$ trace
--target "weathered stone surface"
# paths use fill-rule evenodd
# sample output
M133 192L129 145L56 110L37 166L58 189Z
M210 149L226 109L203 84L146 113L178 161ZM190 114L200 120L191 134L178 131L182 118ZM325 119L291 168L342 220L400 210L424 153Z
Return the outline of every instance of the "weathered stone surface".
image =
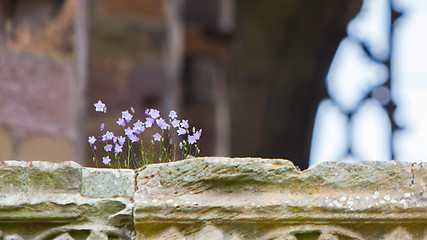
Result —
M83 178L82 187L82 196L95 198L118 197L133 197L135 189L135 171L128 169L105 169L87 168L83 168L82 171Z
M154 240L162 239L167 240L184 240L186 239L184 235L175 227L171 227L167 229L166 230L159 233L158 234L144 237L145 236L137 236L141 239Z
M73 162L66 162L58 164L35 161L31 162L15 161L5 161L0 163L0 239L36 239L40 240L51 239L129 239L133 234L132 212L133 206L131 197L134 191L134 170L107 170L112 174L99 177L103 169L86 169ZM114 183L121 184L119 190L108 190L115 187ZM103 186L95 190L90 186ZM112 177L107 182L105 177ZM108 194L102 194L103 189ZM127 186L130 190L125 190Z
M6 198L10 195L19 194L35 194L42 197L44 193L57 193L72 194L80 192L81 180L81 166L73 162L66 162L59 164L52 164L47 162L35 161L31 162L15 161L4 161L0 163L0 175L1 177L0 192L4 194L0 195L0 199Z
M368 240L381 239L386 240L397 239L422 240L427 239L427 202L425 194L427 187L427 171L424 164L397 162L324 163L304 171L297 171L290 161L278 159L205 157L188 159L177 162L149 165L137 170L84 168L73 162L60 163L11 161L0 162L0 239L48 240L107 239L209 239L220 240L266 239Z
M284 239L300 239L297 234L315 239L342 239L338 236L345 236L351 239L377 239L384 235L381 228L394 228L400 226L415 226L410 235L418 234L423 235L427 225L426 175L425 164L415 164L394 161L384 162L360 162L356 163L338 162L323 163L301 172L296 169L290 161L277 159L241 158L228 158L213 157L189 159L173 163L149 165L139 170L137 176L137 190L135 194L135 225L137 232L147 231L141 226L150 223L168 223L172 226L184 225L181 231L186 237L197 236L194 232L201 232L210 224L215 223L215 232L204 230L205 239L222 239L217 237L208 237L223 232L223 239L229 239L232 235L227 235L236 223L241 223L233 238L240 239ZM354 227L361 224L371 230L367 233ZM370 224L377 224L379 228L373 230ZM190 223L204 223L197 227Z

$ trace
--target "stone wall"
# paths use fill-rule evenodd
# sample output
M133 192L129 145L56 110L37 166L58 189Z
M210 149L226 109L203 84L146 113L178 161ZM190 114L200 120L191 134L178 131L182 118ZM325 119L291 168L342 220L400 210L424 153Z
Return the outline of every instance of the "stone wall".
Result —
M75 26L74 18L75 10L84 1L66 0L47 0L41 1L21 0L7 1L0 1L0 160L13 159L27 160L60 161L74 159L83 164L83 157L77 154L83 151L77 146L77 142L83 142L81 136L85 130L78 123L81 112L79 108L79 101L82 97L84 88L84 79L79 79L79 70L76 66L81 57L78 52L83 48L82 40L77 40L76 31L82 27Z
M206 157L188 159L176 162L149 165L137 170L84 168L73 162L58 163L5 161L0 163L0 239L153 239L291 239L295 240L312 239L327 240L344 239L402 239L427 240L427 174L426 165L392 161L386 162L360 162L356 163L334 162L324 163L302 171L297 170L290 161L278 159Z

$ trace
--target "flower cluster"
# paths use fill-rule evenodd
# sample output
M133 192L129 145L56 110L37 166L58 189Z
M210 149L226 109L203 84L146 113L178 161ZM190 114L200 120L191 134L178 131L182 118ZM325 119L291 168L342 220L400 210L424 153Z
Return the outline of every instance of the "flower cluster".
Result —
M147 109L145 112L146 117L144 122L140 120L132 121L135 111L132 107L130 110L122 111L122 114L115 123L123 128L123 133L117 135L111 131L106 131L104 122L101 124L100 129L101 135L97 137L93 136L89 136L88 141L93 148L94 152L93 160L97 163L96 155L97 149L97 145L102 145L105 153L102 158L103 164L112 167L121 167L123 163L128 169L133 163L134 167L139 167L149 163L153 163L155 157L159 161L172 161L177 160L180 154L182 159L192 155L196 155L200 153L197 143L201 136L202 130L197 131L193 127L191 132L188 120L179 120L176 112L171 110L167 119L162 118L159 111L155 109ZM107 109L103 102L100 100L94 104L96 112L106 113ZM143 133L151 129L149 140L145 145L143 141Z

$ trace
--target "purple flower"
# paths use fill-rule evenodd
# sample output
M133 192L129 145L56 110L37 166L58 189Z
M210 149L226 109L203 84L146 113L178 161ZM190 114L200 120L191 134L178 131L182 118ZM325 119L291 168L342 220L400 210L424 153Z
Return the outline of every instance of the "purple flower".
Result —
M133 133L133 128L132 130L129 126L128 128L124 129L125 135L127 135L129 137L131 135L133 135L134 131Z
M109 156L105 156L107 157L103 157L103 162L106 166L107 165L110 163L111 159L110 160Z
M201 134L202 130L200 128L200 130L195 132L193 135L197 141L198 139L199 141Z
M160 118L156 120L157 125L162 129L164 130L168 128L169 126L170 125L166 123L164 119Z
M114 133L112 132L107 131L106 136L107 134L107 139L110 140L112 140L114 136Z
M173 119L177 118L177 113L173 110L171 110L169 114L169 116L172 120Z
M175 128L179 127L180 123L180 121L176 119L174 119L171 123L174 128Z
M186 130L182 128L180 128L177 130L178 136L186 134Z
M148 117L150 117L149 113L150 109L146 109L145 111L145 115Z
M103 131L105 128L105 126L103 122L100 127L100 131Z
M104 148L106 152L110 152L112 150L113 146L112 144L106 144Z
M102 112L106 113L106 109L107 111L105 104L101 102L103 101L99 100L98 102L94 104L95 107L97 112Z
M95 152L97 148L95 147L97 146L94 146L94 150Z
M117 154L121 152L122 152L122 146L117 144L116 143L114 150L115 153Z
M91 145L95 143L96 142L96 138L94 136L90 136L88 139L88 141Z
M154 141L160 141L162 137L159 133L157 133L153 135Z
M102 141L106 141L111 140L114 138L114 133L113 133L109 131L106 132L106 133L102 135Z
M146 122L144 123L147 128L153 127L151 126L154 124L155 120L151 118L146 118Z
M122 136L119 136L118 139L117 139L120 145L123 146L125 142L126 138Z
M115 122L119 125L124 127L126 124L125 120L123 118L119 118L117 122Z
M149 112L149 116L154 119L158 118L160 116L160 112L158 110L154 109L150 109Z
M130 135L128 135L128 138L133 142L131 143L138 142L140 140L136 135L132 134Z
M128 110L124 111L122 111L122 117L125 121L126 119L126 122L130 122L133 116L133 115L128 112Z
M193 135L189 135L188 138L188 142L191 144L193 144L197 142L196 137Z
M145 128L143 123L139 120L137 122L133 124L134 128L133 129L134 133L139 134L143 132L144 132Z
M187 129L189 128L188 120L182 120L180 124L181 127Z

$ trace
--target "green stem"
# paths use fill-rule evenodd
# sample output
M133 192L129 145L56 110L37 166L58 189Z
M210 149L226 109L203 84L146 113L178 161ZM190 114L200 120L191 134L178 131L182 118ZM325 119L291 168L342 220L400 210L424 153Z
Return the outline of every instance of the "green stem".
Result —
M98 163L96 159L96 152L94 149L94 155L93 160L96 164L96 168L99 168Z
M146 163L146 159L144 155L146 154L144 154L145 152L143 143L143 139L141 135L140 141L141 145L141 162L142 162L141 166L148 164Z
M124 161L125 167L129 168L130 155L130 151L131 147L130 141L131 140L127 139L127 149L128 147L127 154L127 159L125 159L125 163Z

